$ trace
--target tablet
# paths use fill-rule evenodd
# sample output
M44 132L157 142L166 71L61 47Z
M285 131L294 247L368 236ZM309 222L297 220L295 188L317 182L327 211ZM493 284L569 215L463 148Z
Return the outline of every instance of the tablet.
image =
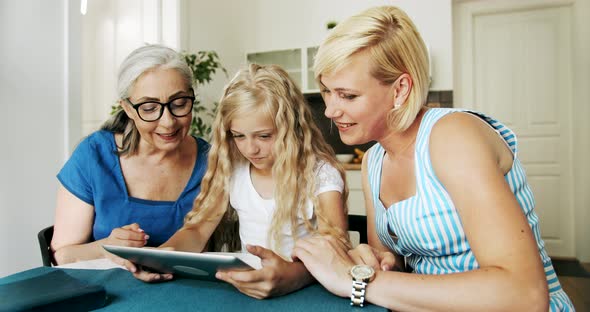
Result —
M180 276L201 279L218 281L215 277L216 272L223 269L248 270L259 269L262 267L260 258L251 254L243 253L223 253L217 252L199 253L176 251L148 248L127 247L110 245L103 245L104 249L118 256L126 259L136 264L146 267L147 269L162 273L170 273Z

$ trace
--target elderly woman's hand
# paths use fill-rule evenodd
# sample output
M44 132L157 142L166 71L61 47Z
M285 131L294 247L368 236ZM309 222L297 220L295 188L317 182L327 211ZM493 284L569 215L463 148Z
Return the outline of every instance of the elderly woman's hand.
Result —
M132 247L141 247L145 246L149 237L140 227L136 222L122 227L113 229L108 237L99 241L100 245L112 245ZM135 272L136 268L134 264L127 260L119 257L103 249L102 252L105 258L125 267L131 272Z
M140 227L138 223L133 223L122 227L113 229L108 237L103 240L103 244L109 245L113 245L133 247L141 247L145 246L149 237Z
M169 273L163 273L153 272L139 265L136 265L128 260L124 260L125 262L123 265L132 273L134 277L145 282L150 282L148 283L157 282L162 282L174 279L173 278L173 274ZM143 247L146 248L150 248L164 250L175 250L171 247L160 247L156 248L150 247Z

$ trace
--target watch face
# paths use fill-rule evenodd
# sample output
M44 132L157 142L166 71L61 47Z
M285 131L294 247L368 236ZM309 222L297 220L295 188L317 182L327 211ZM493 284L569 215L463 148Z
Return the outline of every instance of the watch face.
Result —
M376 273L372 267L365 265L356 265L354 266L353 266L350 273L355 280L359 280L363 281L368 280Z

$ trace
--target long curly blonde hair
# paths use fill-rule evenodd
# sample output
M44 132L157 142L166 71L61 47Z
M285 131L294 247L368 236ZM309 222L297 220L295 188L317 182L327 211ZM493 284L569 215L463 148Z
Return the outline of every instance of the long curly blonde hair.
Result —
M348 190L342 165L336 160L333 149L327 143L314 121L309 107L299 89L284 70L277 66L251 64L246 68L240 70L224 90L212 128L212 140L208 158L208 167L201 184L201 192L195 200L193 208L184 219L187 224L194 224L220 216L211 214L221 205L228 208L210 241L217 251L224 245L230 250L236 250L240 248L239 236L237 232L237 214L229 203L229 192L230 178L235 167L241 162L247 161L240 153L231 135L230 128L233 120L248 113L261 111L269 114L273 121L277 134L273 148L275 161L272 168L272 174L275 185L274 196L276 207L269 232L268 246L278 254L281 242L280 229L290 221L292 234L296 240L297 214L305 215L306 204L311 200L317 220L329 225L327 232L348 241L345 231L334 226L332 222L326 218L315 192L318 166L321 162L328 163L338 170L344 182L342 197L344 213L347 214L347 204ZM318 232L310 220L304 220L306 229L310 232Z

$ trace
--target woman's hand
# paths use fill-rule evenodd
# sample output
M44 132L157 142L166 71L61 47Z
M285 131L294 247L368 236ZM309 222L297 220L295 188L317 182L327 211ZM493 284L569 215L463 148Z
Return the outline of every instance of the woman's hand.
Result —
M109 236L101 241L100 245L112 245L132 247L141 247L145 246L149 237L140 227L136 222L122 227L113 229ZM105 258L107 258L112 261L127 268L130 272L135 272L137 268L134 264L127 260L119 257L107 251L100 247Z
M368 265L372 267L376 270L388 271L393 270L396 266L396 258L394 254L388 251L382 251L372 247L367 244L360 244L355 248L348 251L348 254L355 264L364 264Z
M278 296L286 294L296 290L310 283L313 279L305 267L301 262L290 262L285 260L270 250L259 246L254 246L248 245L247 250L252 254L261 258L262 265L262 269L246 271L217 271L216 278L231 284L241 292L247 295L258 299L262 299L274 296Z
M348 251L345 245L339 239L329 235L317 235L297 240L293 253L293 258L302 260L308 271L327 289L334 294L343 297L347 297L351 295L351 287L352 279L349 273L351 268L355 264L352 258L348 255Z
M103 240L103 244L112 245L124 246L131 247L141 247L145 246L149 237L140 227L138 223L133 223L122 227L113 229L111 233L108 237Z
M132 266L125 266L132 273L134 277L142 281L150 283L157 282L163 282L168 281L173 279L173 274L169 273L162 273L152 272L147 270L141 266L135 265L129 261L126 261Z

